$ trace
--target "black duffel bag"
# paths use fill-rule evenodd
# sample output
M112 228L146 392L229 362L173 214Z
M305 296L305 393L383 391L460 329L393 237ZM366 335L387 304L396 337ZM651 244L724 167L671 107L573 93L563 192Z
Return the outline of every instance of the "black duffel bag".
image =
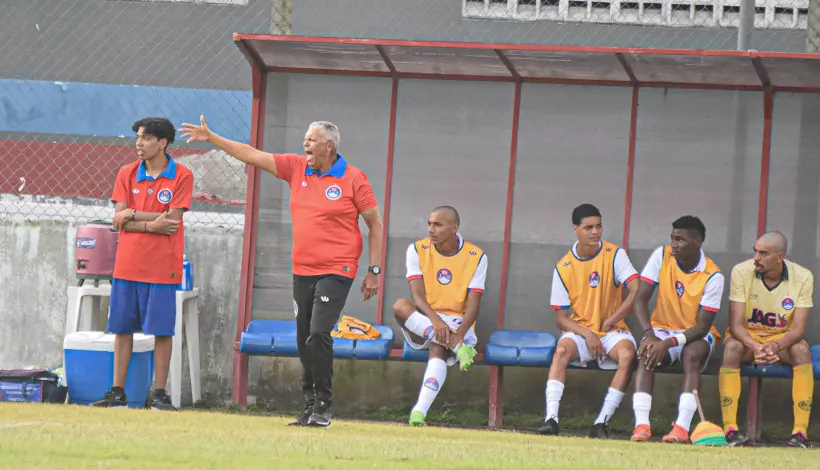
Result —
M45 403L65 403L68 388L59 384L59 376L47 370L40 369L34 370L0 370L0 402L22 402Z

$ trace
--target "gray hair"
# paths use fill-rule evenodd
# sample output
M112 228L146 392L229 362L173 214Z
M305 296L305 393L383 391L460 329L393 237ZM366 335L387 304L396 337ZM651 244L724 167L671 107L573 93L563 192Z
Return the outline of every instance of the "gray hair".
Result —
M326 121L318 121L310 124L309 128L320 127L324 129L327 140L334 142L334 150L338 151L338 147L340 142L340 132L338 126L330 122Z

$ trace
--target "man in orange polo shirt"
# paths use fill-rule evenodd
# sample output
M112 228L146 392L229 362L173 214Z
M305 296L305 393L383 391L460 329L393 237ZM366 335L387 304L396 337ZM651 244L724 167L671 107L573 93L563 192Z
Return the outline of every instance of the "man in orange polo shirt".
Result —
M183 213L189 209L192 198L194 178L189 169L173 160L166 150L175 138L175 128L167 118L146 118L135 122L131 129L137 134L136 145L137 160L121 168L117 176L112 196L115 205L114 228L120 231L111 291L108 331L115 334L114 369L114 386L93 406L106 407L126 407L127 401L124 389L133 346L133 333L140 331L155 336L155 386L151 400L151 409L175 410L165 389L170 364L176 312L176 289L182 278L184 238Z
M361 214L369 229L369 266L361 290L365 301L376 295L381 271L382 225L378 205L368 178L363 171L349 164L337 151L340 138L338 127L327 121L314 122L308 127L303 144L305 155L273 155L244 144L226 139L209 130L202 115L199 126L185 123L180 131L188 141L207 141L244 163L262 168L290 185L290 206L293 236L292 256L294 309L297 319L297 340L303 371L304 412L291 425L327 427L331 424L333 341L330 333L337 322L358 269L363 243L357 220Z

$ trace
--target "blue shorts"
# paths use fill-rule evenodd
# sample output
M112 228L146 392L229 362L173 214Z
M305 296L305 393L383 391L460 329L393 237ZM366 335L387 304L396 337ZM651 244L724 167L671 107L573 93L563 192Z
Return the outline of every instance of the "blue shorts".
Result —
M110 301L110 311L108 323L108 332L116 334L133 334L141 331L145 334L159 336L173 336L175 332L177 284L154 284L124 280L114 278L112 282Z

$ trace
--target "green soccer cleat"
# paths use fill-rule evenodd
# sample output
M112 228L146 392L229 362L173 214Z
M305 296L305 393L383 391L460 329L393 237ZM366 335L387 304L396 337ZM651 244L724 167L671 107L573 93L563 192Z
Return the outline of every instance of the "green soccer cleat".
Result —
M461 372L462 371L467 371L472 364L474 358L477 353L474 347L463 344L457 351L457 356Z
M426 425L425 420L425 415L418 411L412 411L410 415L408 424L411 426L422 427Z

